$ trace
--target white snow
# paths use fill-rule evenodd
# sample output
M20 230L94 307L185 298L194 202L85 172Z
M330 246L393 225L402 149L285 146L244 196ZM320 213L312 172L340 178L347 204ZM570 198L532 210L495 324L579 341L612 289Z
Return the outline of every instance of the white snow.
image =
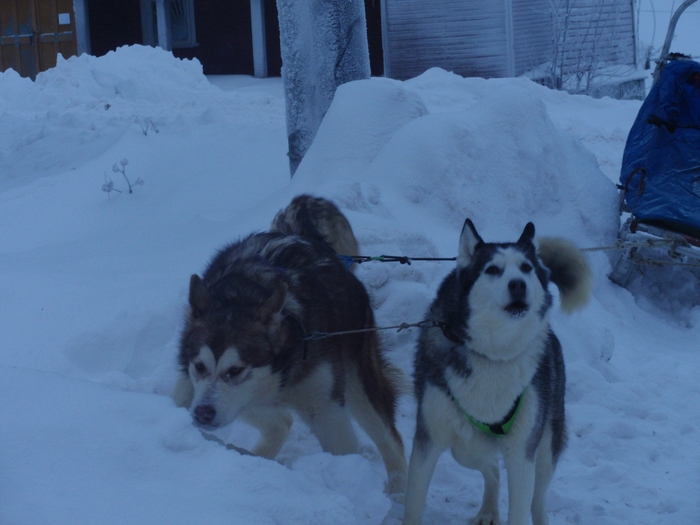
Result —
M567 236L583 248L610 244L618 228L616 181L626 136L641 102L599 100L550 91L523 79L464 79L438 69L406 82L375 78L341 86L308 154L290 183L281 79L205 78L197 62L181 61L158 49L131 46L99 58L84 56L63 61L32 83L11 71L0 74L0 400L0 522L4 525L69 524L380 524L391 507L383 491L385 471L374 445L363 434L361 455L336 457L325 454L307 428L298 421L276 462L240 455L202 437L168 395L176 377L175 356L190 274L202 271L212 254L225 243L268 225L275 213L301 191L333 198L347 215L366 255L455 256L461 223L469 216L486 240L512 241L532 219L539 234ZM554 328L563 343L568 375L567 402L570 439L549 491L550 524L697 524L700 510L700 344L700 308L689 298L670 308L647 297L639 300L607 280L610 265L604 252L589 253L596 279L592 303L579 314L553 313ZM452 262L415 262L411 265L363 263L356 273L370 291L380 326L419 321ZM481 476L461 467L446 453L439 462L427 501L425 524L464 523L476 513L481 495ZM409 377L416 331L382 333L390 357ZM410 453L416 406L410 394L401 398L398 425ZM221 439L247 448L253 444L257 433L240 423L217 432ZM123 192L127 183L111 166L127 158L126 176L146 181L131 194L100 191L109 179ZM506 515L506 488L501 495L502 514ZM143 133L145 118L156 124Z

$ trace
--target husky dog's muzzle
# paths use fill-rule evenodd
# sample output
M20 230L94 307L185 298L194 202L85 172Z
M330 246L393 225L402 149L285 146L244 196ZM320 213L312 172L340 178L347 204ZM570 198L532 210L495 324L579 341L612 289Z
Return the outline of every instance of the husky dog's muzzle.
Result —
M512 317L518 318L524 316L527 312L529 308L527 301L527 287L526 282L522 279L512 279L508 284L508 289L511 300L505 308L506 312Z
M219 426L214 423L216 416L216 410L213 405L206 404L204 405L199 405L193 410L192 415L193 419L198 427L210 429Z

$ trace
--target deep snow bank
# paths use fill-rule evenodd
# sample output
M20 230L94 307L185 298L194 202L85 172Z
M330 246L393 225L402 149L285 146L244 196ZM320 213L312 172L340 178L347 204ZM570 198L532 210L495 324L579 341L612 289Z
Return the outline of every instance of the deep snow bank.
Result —
M434 68L418 78L404 83L383 79L360 81L341 86L312 146L294 178L293 187L301 189L317 184L331 184L337 187L332 196L352 210L382 209L380 215L392 217L398 225L417 226L413 233L434 237L429 228L437 226L457 231L469 216L486 236L507 239L519 233L527 220L534 221L539 234L568 236L583 246L609 243L615 236L618 223L615 186L599 169L595 158L577 139L555 127L548 115L543 96L548 93L526 80L500 79L466 79ZM419 214L425 217L427 222L411 220ZM452 246L443 256L454 255ZM361 183L347 183L354 178Z
M72 523L114 525L129 523L172 523L253 524L305 523L315 525L356 523L350 502L334 490L330 490L311 475L295 472L275 462L232 453L219 445L203 439L185 410L174 410L169 398L140 393L126 392L96 384L65 378L54 374L0 367L0 396L15 400L4 412L0 427L5 454L2 462L4 475L0 479L0 521L5 524Z
M0 189L27 184L39 178L84 166L87 160L101 156L131 131L154 134L167 128L179 131L183 136L203 124L219 123L231 114L245 120L251 117L246 110L252 106L269 104L271 99L262 93L241 96L236 93L227 93L208 82L198 61L177 59L163 49L146 46L127 46L98 58L85 54L64 60L60 56L56 67L38 75L35 83L11 70L0 74L0 115L3 124L0 128Z

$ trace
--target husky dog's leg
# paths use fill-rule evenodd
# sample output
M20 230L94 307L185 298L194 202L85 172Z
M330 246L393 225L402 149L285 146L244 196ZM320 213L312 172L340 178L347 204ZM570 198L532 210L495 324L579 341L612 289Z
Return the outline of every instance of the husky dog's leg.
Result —
M428 438L424 440L414 439L413 449L410 458L408 480L405 501L405 511L403 525L421 525L429 485L439 458L444 449Z
M190 408L194 397L194 387L189 376L184 375L180 375L173 392L171 396L178 407Z
M410 459L405 508L404 525L421 525L428 489L439 457L454 440L455 436L445 415L447 398L444 393L433 387L428 386L419 402L416 419L416 430L413 442L413 447Z
M252 454L269 459L274 459L281 449L289 434L293 421L291 414L286 409L279 407L266 407L244 412L241 416L242 419L258 429L261 435L260 440L252 450Z
M551 429L547 427L537 453L534 494L531 508L533 525L548 525L549 521L546 509L546 493L554 471L554 461L552 456L551 441Z
M470 523L474 525L499 525L499 513L498 504L500 485L500 474L496 446L488 442L480 442L455 440L452 445L452 454L456 461L467 468L479 470L482 474L484 479L484 492L481 507L477 515Z
M402 441L392 421L388 421L378 413L363 388L359 380L355 374L348 374L348 407L356 420L374 442L384 462L388 479L386 490L387 494L399 494L405 492L407 470L408 470Z
M475 518L470 522L474 525L498 525L500 522L499 517L498 502L500 481L499 466L497 461L495 461L480 469L484 478L484 493L481 507Z
M482 473L484 480L484 492L481 507L476 516L469 522L473 525L496 525L500 524L498 503L500 486L500 475L498 462L495 455L492 456L493 460L481 462L477 465L460 461L460 457L453 452L453 457L464 466L470 468L475 468Z
M531 507L533 499L535 480L535 462L528 459L525 454L524 446L520 445L504 453L504 462L507 473L508 483L508 525L528 525Z
M294 396L294 401L293 405L295 409L319 441L323 450L335 455L346 455L360 452L356 435L350 419L349 412L344 406L344 387L345 379L342 367L335 368L330 364L326 363L318 366L303 383L303 387L299 387Z
M400 495L405 491L408 468L401 436L395 426L396 405L399 394L399 385L402 377L401 372L387 361L382 354L376 333L370 333L358 340L361 351L355 367L348 367L346 390L349 408L360 425L375 443L383 459L387 472L388 482L386 488L387 494ZM367 319L366 326L374 326L374 321L368 304Z
M347 409L330 400L322 406L316 405L310 410L299 413L319 441L323 450L334 455L342 455L358 453L359 445Z

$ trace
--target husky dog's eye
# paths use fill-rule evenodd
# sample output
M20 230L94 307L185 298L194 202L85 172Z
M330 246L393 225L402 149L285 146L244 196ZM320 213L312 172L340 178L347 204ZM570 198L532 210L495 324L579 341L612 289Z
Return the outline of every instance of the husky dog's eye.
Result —
M533 268L532 265L526 262L525 262L520 266L520 270L524 273L528 273L531 272Z
M194 367L196 372L202 374L206 372L206 367L201 361L199 362L194 363Z
M496 276L501 275L502 271L498 266L494 265L490 265L485 269L485 273L489 275Z
M234 366L230 368L223 374L223 378L226 382L227 381L231 380L241 375L241 373L246 369L243 367L238 366Z

